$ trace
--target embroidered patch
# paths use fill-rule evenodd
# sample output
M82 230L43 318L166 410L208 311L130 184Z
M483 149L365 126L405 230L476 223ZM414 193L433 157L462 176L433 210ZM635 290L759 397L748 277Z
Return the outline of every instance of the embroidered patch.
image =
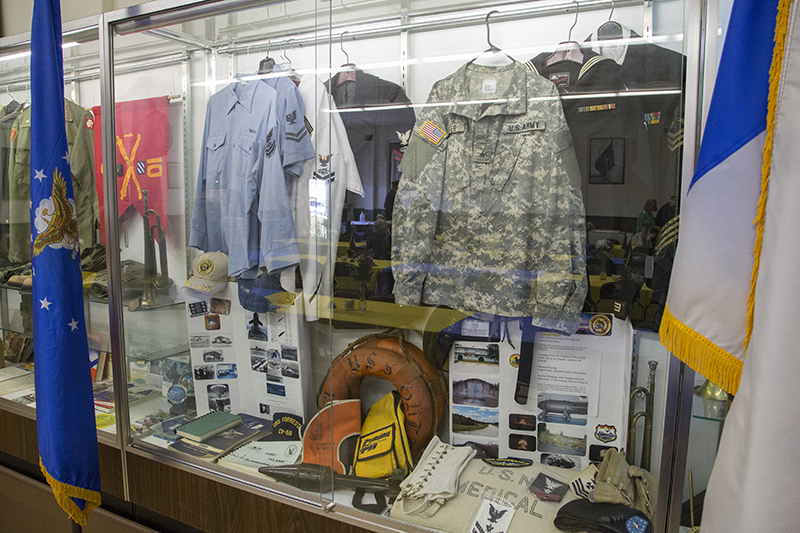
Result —
M297 115L297 110L293 110L293 111L285 116L286 120L289 125L293 125L296 123Z
M617 431L614 425L597 425L595 431L594 436L600 441L606 443L611 442L617 439Z
M558 87L562 87L569 86L570 74L569 72L561 72L557 73L553 73L549 75L549 80L553 83Z
M429 121L426 120L420 128L418 133L432 142L437 145L443 138L447 132L440 128Z
M206 276L210 275L214 268L214 262L210 259L205 259L200 262L197 268L197 272L201 275Z
M335 178L335 172L330 170L329 166L332 158L332 153L326 156L324 155L318 154L318 158L320 166L319 169L313 172L313 176L315 179L329 181L333 182Z
M517 468L522 467L530 466L533 464L533 460L509 457L507 458L483 458L482 460L486 463L492 466Z
M275 150L276 146L276 142L274 136L274 128L268 132L266 139L265 151L266 157L271 157Z
M679 118L674 120L668 133L668 149L673 152L683 145L684 137L684 120Z
M515 513L515 509L511 506L504 503L496 502L484 499L481 503L473 523L467 530L471 533L492 533L496 532L501 533L507 531Z
M601 104L588 106L584 106L578 107L578 113L593 112L611 110L616 110L616 103L611 103L609 104Z
M136 174L138 175L142 175L146 174L146 166L144 161L136 161L135 164L136 170Z
M301 141L308 135L308 131L305 125L299 129L295 133L288 130L286 132L286 140L299 143Z
M597 336L603 336L611 334L612 325L611 318L607 315L599 314L592 316L589 322L589 332Z
M304 120L305 126L309 134L313 133L314 129L312 125L307 116L304 116Z
M559 502L567 492L570 487L566 484L561 482L541 472L530 485L530 489L540 500L547 501Z
M14 128L12 128L10 134L10 141L12 141L13 142L17 136L18 132L18 130Z
M597 467L593 464L589 464L574 481L569 484L576 496L593 501L594 499L593 492L596 485L596 478L598 471Z
M507 134L516 133L522 133L532 131L544 131L546 128L546 121L536 120L526 120L528 121L513 122L504 124L504 128L503 132Z
M630 533L642 533L646 531L650 522L647 520L639 516L632 516L627 520L626 525L626 530Z
M85 121L85 129L93 129L94 123L94 119L90 117L87 117Z

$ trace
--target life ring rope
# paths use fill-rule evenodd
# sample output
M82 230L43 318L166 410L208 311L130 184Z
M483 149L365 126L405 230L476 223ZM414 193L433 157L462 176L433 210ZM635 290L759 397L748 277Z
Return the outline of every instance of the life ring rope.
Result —
M434 434L439 429L443 412L443 406L439 397L442 391L437 391L437 387L428 376L426 371L421 365L407 350L402 330L395 328L390 328L382 332L365 335L351 342L332 362L317 396L317 404L321 406L321 398L326 385L331 386L331 372L335 364L363 344L374 339L396 339L403 357L411 366L422 381L430 396L432 412L432 429ZM446 389L442 381L439 388ZM383 348L392 351L397 352L388 348ZM431 367L434 372L439 372L437 371Z

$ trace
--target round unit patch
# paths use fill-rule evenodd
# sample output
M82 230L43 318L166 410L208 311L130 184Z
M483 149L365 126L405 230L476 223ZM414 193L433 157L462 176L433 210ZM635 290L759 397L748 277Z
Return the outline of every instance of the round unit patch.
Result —
M589 322L589 329L592 334L599 336L604 336L610 334L612 322L608 315L593 315Z
M626 528L627 532L632 533L643 533L647 531L650 523L648 520L639 516L632 516L627 520L626 524Z
M205 275L209 275L213 271L214 267L213 261L209 259L205 259L201 261L197 268L198 274Z

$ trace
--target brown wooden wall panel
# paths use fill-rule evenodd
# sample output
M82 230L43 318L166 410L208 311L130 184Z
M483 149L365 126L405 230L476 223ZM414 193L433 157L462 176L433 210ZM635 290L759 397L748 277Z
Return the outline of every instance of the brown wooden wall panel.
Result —
M93 511L89 516L86 524L82 529L82 533L158 533L158 532L104 510L101 508Z
M38 444L36 430L36 421L11 412L0 410L0 451L7 453L25 461L38 465Z
M46 484L40 483L6 468L0 466L0 509L2 513L0 520L0 531L5 532L48 533L72 533L72 523L65 512L58 506L50 488Z
M124 481L122 473L122 465L121 452L115 448L101 443L99 446L99 459L101 479L101 490L118 498L124 499Z
M304 533L310 531L324 531L328 533L365 533L369 531L340 521L270 500L265 497L234 488L134 454L127 454L130 495L130 499L133 503L210 533Z

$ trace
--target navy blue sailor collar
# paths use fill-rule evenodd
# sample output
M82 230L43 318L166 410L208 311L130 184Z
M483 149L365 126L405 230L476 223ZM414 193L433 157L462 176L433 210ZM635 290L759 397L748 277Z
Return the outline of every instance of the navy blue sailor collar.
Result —
M455 92L452 103L443 112L461 115L473 120L477 120L481 117L495 115L521 115L527 113L527 71L521 63L515 61L506 65L498 66L489 66L472 63L467 63L458 69L452 78L455 83ZM482 100L471 99L468 94L468 72L484 73L489 76L494 75L500 76L509 72L511 76L510 84L503 94L490 99ZM482 111L483 106L487 103L491 104Z

